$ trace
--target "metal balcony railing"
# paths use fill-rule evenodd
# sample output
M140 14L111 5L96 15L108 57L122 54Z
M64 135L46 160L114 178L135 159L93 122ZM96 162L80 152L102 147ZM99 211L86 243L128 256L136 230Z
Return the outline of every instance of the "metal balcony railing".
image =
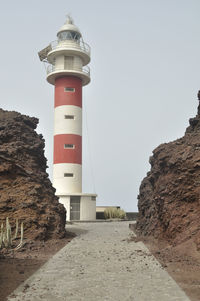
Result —
M90 77L90 70L89 66L85 66L81 68L83 69L78 69L72 68L74 69L55 68L55 66L53 65L48 65L47 70L46 68L47 72L47 75L53 72L57 72L55 71L62 72L71 72L69 71L74 72L72 71L84 73L89 77Z
M86 43L82 41L84 40L75 41L77 40L64 40L60 41L56 40L50 43L52 50L53 50L60 47L62 48L67 47L76 49L81 50L86 53L86 54L90 56L90 51L91 53L90 46Z

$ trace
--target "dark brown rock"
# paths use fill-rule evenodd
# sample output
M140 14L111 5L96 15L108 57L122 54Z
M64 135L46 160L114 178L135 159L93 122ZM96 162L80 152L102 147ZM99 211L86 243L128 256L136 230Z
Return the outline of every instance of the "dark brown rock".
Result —
M38 135L35 130L38 123L38 119L33 117L29 117L16 112L10 112L0 109L0 219L2 222L8 216L13 226L16 218L24 222L25 237L31 239L46 240L52 238L62 238L65 234L65 219L66 213L64 207L58 202L58 198L55 195L55 189L53 188L46 172L47 165L47 161L44 155L44 149L45 143L42 134Z
M186 130L185 135L181 138L169 143L162 144L153 151L153 156L150 157L151 170L143 180L141 184L138 199L138 205L139 213L136 228L139 233L143 235L152 235L157 238L167 239L175 244L180 243L192 238L199 250L200 248L200 219L199 215L200 201L200 107L199 105L197 116L189 120L190 125ZM200 93L197 94L199 98Z

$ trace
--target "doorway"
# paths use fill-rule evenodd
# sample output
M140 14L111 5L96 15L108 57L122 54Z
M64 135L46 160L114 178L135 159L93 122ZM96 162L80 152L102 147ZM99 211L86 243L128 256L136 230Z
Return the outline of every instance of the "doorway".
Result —
M80 196L71 196L70 199L70 220L80 220Z

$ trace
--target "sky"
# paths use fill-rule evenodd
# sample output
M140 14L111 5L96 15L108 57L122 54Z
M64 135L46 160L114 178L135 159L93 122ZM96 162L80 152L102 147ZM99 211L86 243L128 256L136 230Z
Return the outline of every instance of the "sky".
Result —
M126 0L122 1L106 0L75 0L71 1L63 0L37 0L31 1L24 0L12 1L8 0L1 3L0 17L1 55L0 80L1 84L0 93L1 107L6 110L14 110L27 115L39 118L38 133L42 133L46 141L45 152L48 162L50 179L52 179L53 137L53 117L54 87L47 83L45 69L38 57L37 53L55 39L57 32L66 20L66 16L69 12L81 31L84 41L91 46L91 83L83 89L83 192L98 193L97 205L118 205L126 211L137 211L137 196L139 192L140 183L150 169L149 160L153 150L160 144L174 140L184 135L185 129L188 125L188 119L196 115L198 102L196 96L200 86L200 19L199 15L200 7L200 0Z

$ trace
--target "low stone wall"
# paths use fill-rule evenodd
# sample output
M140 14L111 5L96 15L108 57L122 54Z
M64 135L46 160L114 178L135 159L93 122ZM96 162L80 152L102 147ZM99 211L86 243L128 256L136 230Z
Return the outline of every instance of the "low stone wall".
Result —
M138 216L138 212L126 212L126 219L129 220L136 220ZM104 214L104 212L96 212L96 219L105 219Z
M138 212L126 212L126 216L127 220L136 220L138 216Z

